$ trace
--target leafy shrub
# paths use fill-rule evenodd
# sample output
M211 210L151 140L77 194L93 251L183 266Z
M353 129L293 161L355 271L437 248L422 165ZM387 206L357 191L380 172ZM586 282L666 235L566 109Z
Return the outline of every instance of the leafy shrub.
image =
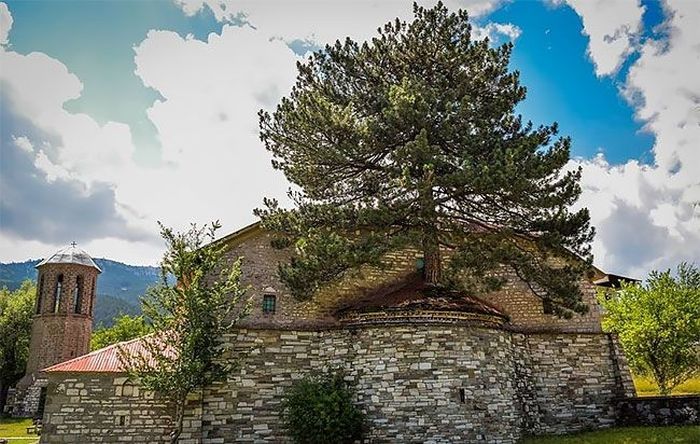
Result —
M355 393L351 384L344 380L344 374L340 371L330 371L325 373L309 375L298 381L288 390L282 405L284 410L283 419L286 427L294 442L299 444L352 443L363 438L364 415L353 401Z

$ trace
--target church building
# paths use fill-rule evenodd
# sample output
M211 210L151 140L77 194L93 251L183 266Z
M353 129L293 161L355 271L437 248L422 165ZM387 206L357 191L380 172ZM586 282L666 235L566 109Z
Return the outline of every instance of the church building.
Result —
M253 297L253 311L227 338L242 355L241 367L224 382L207 387L190 399L181 443L290 442L280 420L280 404L288 388L307 373L326 368L343 368L356 384L357 403L367 415L368 442L433 442L516 443L523 435L559 433L610 426L617 420L617 399L634 394L630 372L616 337L601 331L601 309L596 301L597 285L611 282L606 274L596 268L580 283L589 312L569 319L556 318L526 284L505 268L494 271L508 280L500 290L477 297L460 294L435 294L423 283L420 254L414 250L387 254L382 270L369 267L317 293L311 300L301 302L292 297L277 276L278 263L288 260L290 252L271 248L270 235L257 222L221 239L228 247L226 261L243 257L242 280ZM85 354L88 345L74 346L88 335L97 266L91 261L76 259L41 263L36 328L39 344L31 343L41 351L33 358L31 371L41 368L47 383L41 443L96 442L167 443L172 411L157 395L140 389L136 381L129 381L116 354L119 346L133 353L140 350L139 339ZM57 285L61 285L59 303L55 299Z

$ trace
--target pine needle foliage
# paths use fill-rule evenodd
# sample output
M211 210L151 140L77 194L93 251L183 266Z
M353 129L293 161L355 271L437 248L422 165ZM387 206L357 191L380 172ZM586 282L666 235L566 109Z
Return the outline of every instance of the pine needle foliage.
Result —
M527 93L516 71L509 70L511 43L493 48L488 40L475 40L466 11L451 12L441 3L430 9L414 5L414 21L407 23L398 20L385 24L371 41L359 43L349 39L329 45L298 64L298 77L290 95L282 99L273 113L260 111L260 138L273 157L273 167L282 171L297 191L289 191L296 208L289 210L281 208L276 200L266 198L263 208L256 210L265 227L277 233L274 245L280 248L294 247L296 254L291 262L280 265L280 276L298 299L309 299L320 288L364 264L379 265L384 253L409 246L423 250L427 283L479 293L497 288L504 283L491 273L499 264L510 268L561 316L586 312L578 282L592 260L589 244L593 235L587 209L570 210L580 195L580 169L568 168L571 140L558 135L557 124L535 127L514 112Z
M178 233L160 224L161 234L168 247L162 261L160 283L149 290L142 300L143 315L151 322L153 333L142 338L143 352L129 354L122 348L119 358L131 377L140 383L143 388L154 392L172 404L175 410L171 442L176 443L180 437L188 397L215 382L224 380L237 366L239 362L231 351L232 344L226 336L247 313L249 305L244 299L247 288L241 285L241 258L231 264L223 260L227 245L214 242L216 232L220 227L218 221L203 227L194 225L186 232ZM177 283L171 284L173 276Z

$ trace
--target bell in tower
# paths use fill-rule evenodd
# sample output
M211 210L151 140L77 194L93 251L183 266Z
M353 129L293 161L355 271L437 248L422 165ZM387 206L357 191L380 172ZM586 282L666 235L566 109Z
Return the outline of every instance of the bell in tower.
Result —
M18 392L25 393L18 413L16 405L14 413L33 417L40 408L38 391L42 384L41 370L48 367L88 353L91 334L96 291L97 278L101 270L87 253L74 243L58 251L38 264L37 294L35 303L29 354L25 376L17 385Z

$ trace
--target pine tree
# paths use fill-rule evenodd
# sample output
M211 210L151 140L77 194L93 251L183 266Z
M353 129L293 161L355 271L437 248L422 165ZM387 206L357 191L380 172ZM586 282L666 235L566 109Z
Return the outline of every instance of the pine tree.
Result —
M296 207L291 210L282 209L276 200L264 199L265 208L256 210L265 227L277 233L274 245L280 248L294 246L296 253L290 263L280 265L280 276L298 298L311 298L317 289L363 264L378 265L386 252L413 246L423 251L426 283L471 292L491 291L504 283L490 273L499 266L509 267L562 317L587 310L578 285L583 272L591 266L590 244L593 234L587 209L569 210L580 194L580 170L567 170L571 139L558 136L557 124L535 127L515 113L516 105L526 97L517 72L508 70L512 44L492 48L488 40L474 40L466 11L450 12L440 3L430 10L414 4L415 19L409 23L397 21L386 24L370 42L358 43L348 38L313 54L305 63L298 63L298 78L289 97L283 98L273 113L260 112L261 140L273 156L273 163L298 189L289 193Z

